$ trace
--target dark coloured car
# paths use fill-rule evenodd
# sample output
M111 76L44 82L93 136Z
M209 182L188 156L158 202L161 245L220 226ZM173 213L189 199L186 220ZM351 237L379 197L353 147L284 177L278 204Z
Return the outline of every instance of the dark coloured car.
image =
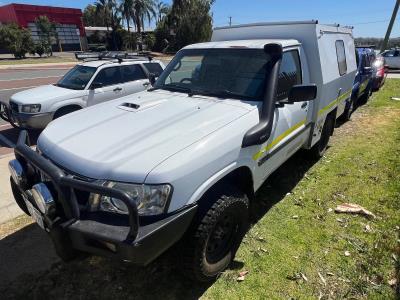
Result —
M344 120L349 120L353 111L354 111L356 107L367 102L372 92L375 71L374 70L373 64L376 58L376 54L372 48L360 47L356 48L357 70L356 76L354 81L352 91L351 100L347 103L345 111L343 115Z

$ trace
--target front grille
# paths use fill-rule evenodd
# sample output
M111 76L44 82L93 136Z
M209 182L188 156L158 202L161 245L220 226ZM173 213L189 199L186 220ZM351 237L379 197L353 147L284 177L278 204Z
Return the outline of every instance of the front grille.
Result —
M9 102L10 108L11 110L15 112L16 112L20 111L18 109L18 104L15 103L11 101Z

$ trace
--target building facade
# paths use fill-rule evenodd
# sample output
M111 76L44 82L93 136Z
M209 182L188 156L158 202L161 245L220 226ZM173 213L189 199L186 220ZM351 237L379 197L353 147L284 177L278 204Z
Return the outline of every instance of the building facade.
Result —
M58 35L58 43L54 40L53 50L58 51L73 51L80 50L85 47L86 36L82 18L82 11L79 9L32 5L20 4L8 4L0 7L0 21L2 24L9 23L16 23L22 27L29 29L31 31L33 40L35 41L39 39L38 29L36 28L35 19L40 16L47 16L50 21L56 23L56 28Z

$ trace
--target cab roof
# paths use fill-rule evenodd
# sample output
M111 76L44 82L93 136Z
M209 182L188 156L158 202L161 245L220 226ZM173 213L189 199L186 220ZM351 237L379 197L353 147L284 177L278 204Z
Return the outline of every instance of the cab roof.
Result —
M300 45L300 41L293 39L254 39L252 40L238 40L224 41L210 42L194 44L185 47L182 49L193 49L216 48L242 48L259 49L263 49L265 45L273 43L280 44L283 48Z

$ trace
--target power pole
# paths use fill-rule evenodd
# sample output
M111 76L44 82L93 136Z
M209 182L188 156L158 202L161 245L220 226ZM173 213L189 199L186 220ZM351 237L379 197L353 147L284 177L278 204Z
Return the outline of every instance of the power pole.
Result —
M385 51L388 43L393 26L396 18L400 3L400 0L396 0L396 2L392 15L384 40L381 48L381 52Z
M229 25L231 28L232 24L232 16L229 16ZM399 1L400 1L400 0L399 0Z

